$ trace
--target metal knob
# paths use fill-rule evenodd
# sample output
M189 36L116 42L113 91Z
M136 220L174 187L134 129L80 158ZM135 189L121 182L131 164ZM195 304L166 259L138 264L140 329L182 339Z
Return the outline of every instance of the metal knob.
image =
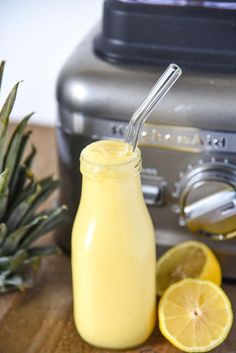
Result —
M180 224L185 225L193 232L218 240L225 240L236 236L236 166L220 162L209 162L193 168L183 176L178 185L176 192L179 202Z
M148 206L161 206L164 202L164 195L166 184L165 180L161 177L155 174L153 174L153 170L149 169L145 169L147 170L141 172L141 175L142 189L145 201Z

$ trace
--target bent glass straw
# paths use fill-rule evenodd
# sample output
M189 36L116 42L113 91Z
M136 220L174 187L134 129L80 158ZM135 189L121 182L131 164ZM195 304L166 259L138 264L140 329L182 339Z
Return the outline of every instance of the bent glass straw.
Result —
M170 64L168 67L153 87L143 102L139 107L134 113L131 118L129 122L127 131L125 139L125 151L127 147L127 144L131 145L134 151L137 145L139 133L144 123L150 114L156 106L166 94L170 89L179 77L181 76L182 72L181 68L175 64Z

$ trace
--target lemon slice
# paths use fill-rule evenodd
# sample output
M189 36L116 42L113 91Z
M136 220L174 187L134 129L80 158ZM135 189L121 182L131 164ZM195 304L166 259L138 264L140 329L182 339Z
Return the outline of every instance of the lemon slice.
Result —
M212 282L203 280L186 279L172 285L166 290L161 299L158 307L159 325L161 333L177 348L186 352L206 352L214 348L223 342L227 336L232 325L233 315L230 301L222 289Z
M222 274L220 264L212 251L203 243L196 241L189 241L178 244L169 250L157 261L156 270L156 293L161 296L166 289L172 284L186 278L195 278L209 280L221 286Z

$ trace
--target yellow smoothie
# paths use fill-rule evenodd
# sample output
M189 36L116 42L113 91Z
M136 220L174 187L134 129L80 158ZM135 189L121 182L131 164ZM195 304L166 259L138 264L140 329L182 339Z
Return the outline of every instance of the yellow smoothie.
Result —
M99 141L89 145L82 151L80 160L83 177L81 200L73 227L72 240L72 264L73 282L74 316L76 326L83 339L93 345L106 348L121 349L136 346L144 342L149 336L154 328L156 307L155 284L155 240L153 226L143 198L139 173L141 165L139 148L134 152L129 148L124 155L123 148L123 143L118 141Z

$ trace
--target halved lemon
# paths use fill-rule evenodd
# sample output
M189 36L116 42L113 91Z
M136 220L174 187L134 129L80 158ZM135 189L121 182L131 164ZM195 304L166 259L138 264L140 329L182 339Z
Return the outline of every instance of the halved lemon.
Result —
M170 286L163 295L160 301L158 309L159 325L161 333L177 348L186 352L206 352L214 348L223 342L227 336L232 325L233 315L230 301L227 296L221 288L212 282L203 280L186 279Z
M186 278L195 278L209 280L221 286L222 274L220 264L211 249L201 242L195 241L188 241L179 244L173 247L164 254L160 258L157 262L156 269L156 293L161 296L166 289L172 284Z

